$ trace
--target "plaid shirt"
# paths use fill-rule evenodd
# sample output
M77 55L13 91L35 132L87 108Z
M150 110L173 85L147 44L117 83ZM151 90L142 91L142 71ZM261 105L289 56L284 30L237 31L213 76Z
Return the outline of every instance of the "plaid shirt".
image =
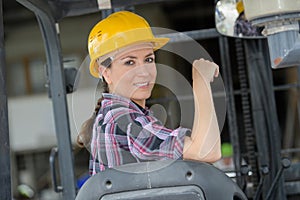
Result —
M101 107L94 123L91 147L90 174L93 175L100 171L116 166L128 163L154 160L177 159L182 159L184 140L185 135L192 131L189 129L180 127L174 130L169 129L163 126L159 120L154 117L150 110L142 108L128 99L123 97L107 93L103 93L104 98L101 103Z

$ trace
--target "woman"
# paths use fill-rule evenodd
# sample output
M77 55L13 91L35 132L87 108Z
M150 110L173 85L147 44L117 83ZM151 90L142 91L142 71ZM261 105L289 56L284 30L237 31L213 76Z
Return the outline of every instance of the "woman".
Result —
M146 101L150 96L157 76L154 51L162 47L168 42L169 38L155 38L148 23L142 17L127 11L120 11L109 16L95 25L89 36L90 72L94 77L103 79L104 91L102 97L99 101L92 118L85 123L78 139L80 144L89 145L90 140L87 136L92 132L91 144L91 160L90 164L91 174L116 166L128 163L153 160L176 159L188 159L209 162L214 162L220 158L220 135L213 105L211 92L209 83L213 77L218 75L218 67L213 63L200 59L193 62L193 87L195 99L195 112L193 130L181 127L174 130L164 127L152 114L145 105ZM199 120L199 110L203 116ZM94 126L90 129L92 122Z

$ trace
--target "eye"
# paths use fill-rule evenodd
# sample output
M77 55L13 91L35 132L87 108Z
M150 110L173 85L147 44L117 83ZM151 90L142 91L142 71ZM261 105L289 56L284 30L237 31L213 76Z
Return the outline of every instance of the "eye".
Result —
M124 65L131 66L135 64L135 61L133 60L129 60L123 63L126 64Z
M145 60L146 63L153 63L154 62L154 58L152 57L147 57Z

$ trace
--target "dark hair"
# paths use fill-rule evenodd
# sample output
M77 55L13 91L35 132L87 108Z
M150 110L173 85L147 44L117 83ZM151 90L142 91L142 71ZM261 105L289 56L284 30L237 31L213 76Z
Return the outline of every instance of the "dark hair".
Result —
M100 97L97 101L97 103L95 107L93 115L94 113L96 116L99 111L101 107L101 103L103 99L103 97ZM102 86L103 90L101 91L104 93L108 93L109 91L108 85L104 78L103 77Z
M103 97L102 97L97 100L97 103L91 117L84 122L81 126L80 130L77 136L77 145L82 148L86 147L89 151L90 150L90 146L93 128L93 125L96 117L101 107L101 103L103 99ZM103 93L108 93L109 91L108 85L105 79L103 77L102 82Z

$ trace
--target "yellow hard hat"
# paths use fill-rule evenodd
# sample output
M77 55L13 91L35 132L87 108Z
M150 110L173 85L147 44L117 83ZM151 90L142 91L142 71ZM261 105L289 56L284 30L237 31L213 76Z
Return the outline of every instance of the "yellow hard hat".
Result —
M138 15L128 11L120 11L110 15L106 18L102 20L94 26L89 35L88 42L88 48L91 61L90 62L90 73L95 77L99 77L98 67L96 63L96 59L112 52L119 49L133 44L144 43L144 42L153 44L153 50L157 50L166 44L169 40L169 38L155 38L149 25L145 19Z
M240 0L236 3L236 8L239 14L243 12L244 11L244 7L243 2L244 1Z

